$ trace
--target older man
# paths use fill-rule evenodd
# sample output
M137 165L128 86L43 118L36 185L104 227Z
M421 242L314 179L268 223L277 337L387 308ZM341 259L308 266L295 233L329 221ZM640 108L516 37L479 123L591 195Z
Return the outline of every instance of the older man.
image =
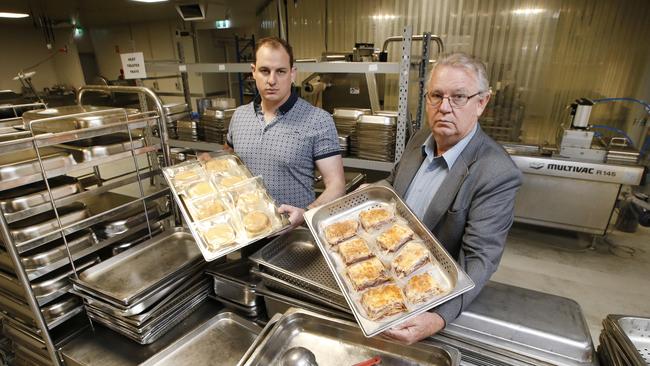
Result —
M312 106L292 91L292 85L296 76L292 48L286 41L273 37L261 39L256 46L255 61L251 66L258 92L254 102L238 107L232 118L227 138L227 145L239 155L253 174L262 176L271 196L280 204L279 211L288 213L291 223L296 226L303 222L303 209L314 207L342 196L345 192L345 181L338 137L332 117L326 111ZM316 201L313 187L315 166L321 172L326 188Z
M433 67L427 87L426 100L428 129L421 129L410 141L394 173L389 180L397 192L474 281L477 287L467 293L386 332L387 336L408 343L416 342L439 331L456 318L475 298L498 266L504 247L507 234L512 223L515 194L521 183L521 174L503 148L481 130L478 121L491 96L485 68L481 62L463 54L453 54L442 58Z

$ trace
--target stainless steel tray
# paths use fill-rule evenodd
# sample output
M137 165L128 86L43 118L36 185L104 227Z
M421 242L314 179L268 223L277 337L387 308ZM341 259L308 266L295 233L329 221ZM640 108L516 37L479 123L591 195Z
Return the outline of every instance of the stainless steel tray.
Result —
M305 219L327 263L344 295L360 326L366 336L371 337L380 333L404 321L458 296L474 287L473 281L458 265L438 241L416 217L392 189L381 186L370 186L354 192L336 200L306 212ZM352 299L352 292L345 280L343 274L339 272L337 262L339 258L331 250L324 237L323 228L343 218L355 217L363 210L379 207L389 207L395 205L396 214L405 219L411 228L428 248L437 262L436 270L450 286L450 291L441 296L436 296L426 302L413 307L410 311L386 320L374 321L364 316L360 303Z
M446 327L442 334L489 348L496 352L505 350L526 356L528 358L559 365L576 364L587 364L591 362L594 349L589 330L579 305L573 300L553 295L493 282L489 282L464 312L453 322Z
M106 125L125 121L128 115L136 113L136 109L126 109L110 107L86 106L73 105L39 110L27 111L22 116L24 128L29 131L29 126L31 121L40 120L46 118L61 117L57 119L32 123L33 132L59 132L80 129L104 126ZM84 115L78 116L70 116L70 115L84 113Z
M65 316L76 309L81 308L81 299L73 295L66 295L59 300L45 306L40 309L46 321L49 325L58 319Z
M13 223L9 225L10 232L16 243L21 243L39 237L46 235L60 228L54 211L48 211ZM92 216L86 205L80 202L75 202L70 205L58 209L59 218L63 227Z
M270 274L279 279L297 286L308 292L314 293L330 300L334 304L347 307L347 303L340 290L335 279L330 270L310 231L304 228L298 228L276 238L249 258L254 263L258 264L260 271Z
M133 135L133 146L127 134L112 134L95 137L88 139L73 141L56 146L72 153L76 162L81 163L91 161L95 159L117 154L128 150L140 148L144 146L144 140Z
M618 341L618 343L633 363L637 365L650 364L650 318L646 317L623 315L608 315L605 322L609 322L609 328L613 330L613 335Z
M66 295L59 300L40 308L49 329L59 324L61 319L65 318L72 314L80 311L82 307L78 297L71 295ZM12 318L17 319L30 326L35 326L35 322L31 310L28 305L12 296L6 295L0 296L0 309L8 313Z
M17 183L11 182L21 178L30 178L28 183L42 180L41 168L35 150L23 150L15 153L0 155L0 190L5 190L10 188L14 188ZM46 171L64 168L69 168L76 163L72 154L62 149L51 147L39 148L43 166Z
M143 334L148 332L157 327L167 319L199 298L205 298L209 292L209 283L206 281L202 281L189 289L190 292L186 293L181 299L173 304L174 306L167 307L155 312L152 316L143 321L133 321L120 317L116 317L105 313L98 309L87 306L86 311L110 321L116 325L135 334Z
M236 364L241 358L260 332L261 328L254 323L230 312L223 312L210 319L200 326L167 347L145 362L140 366L191 365L216 365L231 366Z
M212 299L224 305L224 307L233 311L240 315L252 318L258 317L260 314L260 309L258 306L254 306L248 307L232 301L228 299L217 296L208 296Z
M33 271L42 268L63 258L67 257L67 251L63 239L58 239L35 250L25 252L22 256L22 262L26 271ZM89 230L84 230L67 236L67 242L71 255L98 243L97 239L94 233Z
M141 344L150 344L165 334L191 314L192 312L202 304L207 296L207 293L206 296L202 298L200 297L195 299L185 307L181 308L178 313L169 317L165 323L161 323L158 327L145 334L135 334L116 325L109 320L99 317L92 313L88 313L89 317L94 320L110 329L115 331Z
M206 270L206 273L213 277L215 294L230 301L234 302L247 307L258 306L261 300L256 296L255 289L256 281L250 273L250 265L245 261L239 261L234 263L230 263Z
M164 282L141 297L134 300L133 304L126 306L103 294L99 294L81 286L73 280L73 289L69 291L79 296L85 298L87 304L102 308L112 314L123 316L130 316L139 314L146 310L171 293L175 291L184 284L197 273L203 269L203 263L198 263L178 273L168 281Z
M139 327L152 318L156 318L174 309L185 302L190 298L204 291L205 287L209 287L208 279L202 276L202 274L198 274L185 281L177 288L149 307L143 312L136 314L126 316L121 312L105 304L94 302L88 302L86 306L89 309L99 313L119 320L134 327Z
M351 313L338 311L327 307L322 306L309 302L303 301L295 297L286 295L276 292L268 288L263 284L258 285L258 293L263 297L266 308L268 318L270 318L276 314L283 314L292 307L300 308L312 311L327 316L354 321L354 317Z
M168 115L186 112L188 111L188 107L187 103L171 103L163 105L163 109L165 114Z
M0 207L8 219L14 213L38 206L50 202L50 197L48 193L47 188L44 182L40 181L6 191L0 191ZM49 183L52 194L56 200L79 192L81 188L75 177L61 176L49 179Z
M305 347L315 354L317 363L321 365L352 365L376 356L382 357L382 364L451 366L460 364L460 354L451 350L439 348L435 346L418 343L410 346L395 343L379 338L367 339L363 335L355 323L343 320L324 316L314 312L298 309L291 309L281 317L243 365L279 365L286 350L295 347Z
M139 244L143 242L149 238L149 231L146 227L144 230L137 231L132 235L122 240L118 243L111 246L112 257L127 250L134 246ZM162 223L158 222L152 224L151 236L155 236L161 233L164 229Z
M31 283L32 292L41 306L55 298L52 295L56 294L60 295L66 293L71 286L68 276L74 272L69 268L62 271L56 271L38 280ZM16 277L0 272L0 288L13 295L18 298L22 298L26 295L24 289ZM77 270L80 271L90 266L99 262L99 258L95 258L77 265Z
M136 299L172 277L177 273L201 260L201 255L191 235L180 229L165 232L149 240L141 245L126 251L82 273L76 283L97 293L105 295L126 306L130 305Z
M144 205L137 205L110 219L93 227L98 236L102 238L110 238L121 234L143 223L147 222L147 218L151 222L155 221L160 216L160 212L158 204L154 202L147 202L147 215L144 214Z

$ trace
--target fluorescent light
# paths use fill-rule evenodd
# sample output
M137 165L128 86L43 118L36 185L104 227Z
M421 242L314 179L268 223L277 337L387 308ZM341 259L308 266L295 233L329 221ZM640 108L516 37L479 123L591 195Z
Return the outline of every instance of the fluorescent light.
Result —
M375 20L391 20L396 19L399 17L396 15L384 14L380 14L378 15L372 15L371 18Z
M0 18L22 18L29 17L29 14L23 13L5 12L0 12Z
M167 0L131 0L133 1L147 3L152 3L165 2L169 0Z
M516 9L512 11L513 14L518 15L525 15L523 16L540 14L546 11L546 9L540 8L523 8L521 9Z

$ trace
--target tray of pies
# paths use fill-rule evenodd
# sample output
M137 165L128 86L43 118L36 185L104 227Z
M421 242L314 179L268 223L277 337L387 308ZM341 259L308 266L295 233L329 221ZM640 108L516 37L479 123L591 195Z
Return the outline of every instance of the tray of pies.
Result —
M261 177L254 177L235 154L221 153L200 161L189 161L163 169L163 174L167 180L183 217L194 237L205 259L210 262L260 239L282 230L289 225L288 219L277 212L277 205L267 192Z
M430 233L391 188L377 186L370 186L354 192L334 201L306 212L305 219L324 257L365 336L372 337L414 316L437 306L473 288L474 283L452 258L437 239Z

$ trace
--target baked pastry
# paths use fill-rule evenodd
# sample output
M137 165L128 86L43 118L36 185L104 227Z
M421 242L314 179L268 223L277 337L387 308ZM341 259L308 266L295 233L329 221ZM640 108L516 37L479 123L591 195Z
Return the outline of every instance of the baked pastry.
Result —
M374 208L361 212L359 215L360 222L364 229L368 230L373 228L377 228L393 220L394 216L392 212L385 208Z
M405 311L407 310L402 292L398 286L392 283L386 285L373 288L365 292L361 297L361 303L369 318L376 320Z
M214 199L211 199L203 201L194 204L193 216L197 220L203 220L224 211L224 207L220 203L220 202Z
M408 227L404 225L400 224L393 224L389 229L385 231L376 238L377 242L381 248L390 252L394 252L398 250L403 244L407 242L413 238L414 232Z
M205 168L208 172L215 173L222 173L228 170L236 164L230 159L225 158L223 159L214 159L210 160L205 163Z
M230 187L240 182L241 182L247 178L243 176L228 176L223 178L220 182L221 185L225 187Z
M431 274L427 273L422 273L411 277L407 283L404 289L405 294L409 302L414 303L419 303L425 301L434 295L441 294L443 291L441 287Z
M353 264L347 267L347 275L351 282L354 288L358 291L383 283L389 280L388 274L385 267L380 260L375 257Z
M373 257L374 255L368 246L367 242L363 238L355 237L351 239L340 243L337 247L338 252L341 256L345 264L349 265L353 263Z
M213 251L218 249L226 245L233 243L236 237L235 232L231 225L224 223L219 223L212 226L208 229L203 232L204 237L208 244L208 249Z
M263 211L255 210L257 211L252 211L244 215L243 219L242 219L244 227L248 234L252 236L256 236L271 228L270 227L271 223L269 216Z
M261 200L262 195L260 191L258 190L252 190L250 191L241 193L238 198L237 201L238 205L245 205L249 206L258 204Z
M346 220L337 222L326 227L324 231L325 237L328 243L333 246L338 244L343 241L352 237L356 234L359 223L355 220Z
M204 196L210 194L216 193L215 189L214 189L210 183L206 182L200 182L191 186L188 190L188 195L193 198L198 197Z
M398 277L405 277L424 265L430 262L430 257L428 248L423 243L416 241L411 241L404 245L404 246L395 257L392 263L393 270Z

